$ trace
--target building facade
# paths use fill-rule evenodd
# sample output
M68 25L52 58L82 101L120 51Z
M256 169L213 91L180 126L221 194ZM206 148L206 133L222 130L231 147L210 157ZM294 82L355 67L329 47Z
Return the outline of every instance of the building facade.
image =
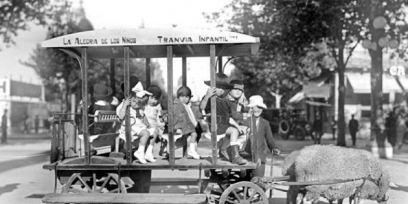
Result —
M7 78L0 78L0 113L3 114L5 109L9 110L8 111L7 119L8 121L8 130L9 134L15 132L24 132L25 126L30 130L34 127L35 119L38 115L38 119L40 127L43 127L44 121L49 118L49 114L52 110L56 108L55 105L51 105L45 102L44 93L44 87L41 85L23 82L18 81Z

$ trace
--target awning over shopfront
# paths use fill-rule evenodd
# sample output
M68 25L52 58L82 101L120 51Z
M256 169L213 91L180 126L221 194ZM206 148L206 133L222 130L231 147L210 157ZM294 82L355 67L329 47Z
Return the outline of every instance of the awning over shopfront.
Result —
M328 84L319 85L315 84L311 84L307 85L304 85L302 91L308 99L309 98L326 98L326 99L330 97L330 85Z
M315 106L323 106L330 107L331 105L331 104L319 102L307 100L305 102L310 105Z
M296 94L291 98L290 98L288 102L291 103L295 103L299 102L305 98L305 96L303 92L299 92Z
M351 86L354 93L371 93L371 82L370 73L347 73L345 74ZM383 93L398 92L400 93L403 92L401 88L394 77L387 74L383 74ZM404 87L406 90L408 87L408 79L405 77L399 77L399 79L401 83Z
M330 97L330 85L326 84L310 84L306 85L303 85L303 89L292 97L293 98L290 98L288 102L291 103L296 103L301 101L306 98L324 98L326 99Z

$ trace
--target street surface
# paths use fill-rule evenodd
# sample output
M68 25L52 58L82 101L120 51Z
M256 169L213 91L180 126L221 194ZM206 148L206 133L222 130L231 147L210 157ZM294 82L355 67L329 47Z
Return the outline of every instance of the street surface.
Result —
M40 134L36 135L27 135L11 136L6 144L0 144L0 204L22 204L29 203L38 204L42 203L41 198L47 193L52 193L54 188L54 172L42 169L43 165L49 162L50 136L46 134ZM390 172L394 186L388 191L390 198L388 204L404 204L408 203L408 146L404 146L402 150L395 152L393 158L389 160L382 159L381 162ZM300 149L304 146L313 144L312 140L308 138L304 141L296 141L292 138L286 141L276 138L283 155L273 158L273 176L281 176L281 165L285 156L294 150ZM157 179L169 177L188 179L189 178L198 179L198 171L166 171L162 170L153 172L153 179ZM197 186L155 186L151 188L151 192L174 193L194 193L198 192ZM279 191L274 191L273 198L270 199L270 203L277 204L286 204L286 193ZM326 134L322 140L322 144L328 144L336 142L331 139L331 135ZM357 140L357 148L364 148L368 142L367 140ZM270 165L271 157L268 160L266 175L270 176ZM209 152L205 149L200 149L200 153ZM329 203L322 198L319 203ZM372 204L377 203L373 201L366 201L365 203ZM57 192L60 192L62 186L58 185ZM347 144L352 143L348 137ZM344 203L348 203L347 199Z

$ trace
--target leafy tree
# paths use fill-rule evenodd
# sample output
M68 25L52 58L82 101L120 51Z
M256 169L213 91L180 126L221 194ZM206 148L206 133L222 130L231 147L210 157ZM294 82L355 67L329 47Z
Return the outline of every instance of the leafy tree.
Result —
M318 75L319 68L327 68L324 64L317 66L305 66L305 58L312 62L312 55L307 55L308 52L319 50L311 43L317 40L319 36L311 36L304 37L299 34L302 28L295 19L286 19L283 14L278 15L285 7L279 8L278 1L255 1L245 2L238 0L234 0L220 11L210 14L205 14L206 18L210 21L218 23L219 27L233 31L259 37L262 42L258 56L236 58L232 62L236 68L233 74L243 80L250 93L263 95L267 101L272 101L271 97L277 99L288 100L290 96L297 91L300 91L304 82ZM284 11L287 13L290 9Z
M42 49L38 44L27 61L22 63L34 69L42 79L45 87L48 91L49 95L45 95L47 100L52 100L56 97L60 98L64 104L64 111L68 111L70 100L68 100L70 94L75 93L80 85L80 68L77 61L65 53L55 49ZM61 9L57 10L52 21L48 26L47 39L78 32L89 30L93 30L93 26L86 18L82 8L74 11L70 3L67 2ZM63 94L61 98L57 97ZM60 94L54 92L56 91L60 93Z
M244 2L235 0L220 12L207 17L211 20L225 22L229 29L261 37L260 55L252 60L248 58L233 62L240 71L244 70L252 83L270 90L288 92L295 89L310 77L310 69L323 68L327 66L318 59L330 57L334 60L339 77L339 97L338 122L339 130L338 145L345 146L345 120L344 116L345 90L344 72L347 64L354 50L360 41L366 38L369 32L374 33L371 25L376 15L383 14L394 25L390 25L389 34L394 36L398 32L397 25L401 23L402 9L405 5L403 0L384 1L374 0L375 6L371 0L344 0L338 1L308 0L288 1L284 0L268 1L263 0ZM307 54L315 49L316 44L328 45L319 55ZM373 61L373 70L379 71L376 67L382 63L370 51ZM228 9L233 12L230 17L221 18L226 14ZM315 66L307 66L308 62L316 62ZM376 120L376 114L372 114L372 121ZM372 35L374 41L379 39ZM377 49L377 53L381 53L381 49ZM375 91L380 97L380 92ZM376 74L377 78L382 76ZM373 105L377 101L373 100Z
M50 20L53 19L55 12L60 9L60 7L64 5L66 1L58 0L51 1L49 0L4 0L0 2L0 39L6 47L7 47L14 43L13 38L17 36L19 31L24 30L28 30L30 25L47 25ZM0 51L2 48L0 45Z
M44 85L46 90L46 101L60 100L65 103L63 111L67 112L70 105L71 100L68 100L71 94L76 94L77 102L82 98L81 89L82 85L80 67L78 61L67 54L57 49L43 49L38 44L28 60L22 63L34 69L42 79ZM82 31L93 30L92 24L85 16L85 12L82 7L74 10L70 4L66 4L64 8L58 11L55 15L56 17L51 25L49 25L47 39L53 38ZM88 85L89 87L97 83L104 83L109 86L110 66L110 59L98 60L88 59ZM123 81L124 68L123 67L123 60L119 59L115 61L115 83L116 96L121 99L124 93L119 92L120 86ZM130 63L131 70L131 74L136 75L144 82L145 70L144 60L132 59ZM161 75L161 71L157 63L152 62L151 66L155 73ZM156 75L151 80L159 85L164 85L164 80Z

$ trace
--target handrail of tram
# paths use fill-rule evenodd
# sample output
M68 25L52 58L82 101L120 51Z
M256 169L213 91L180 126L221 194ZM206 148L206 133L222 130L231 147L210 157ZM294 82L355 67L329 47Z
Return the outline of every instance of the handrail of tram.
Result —
M124 92L125 96L129 95L130 58L146 58L146 62L150 62L150 58L154 58L167 57L168 114L170 153L169 160L170 166L175 166L175 157L173 127L173 57L181 57L183 60L183 73L185 75L186 57L195 57L210 56L210 71L211 87L215 87L216 83L216 65L217 59L222 66L221 56L243 56L254 55L258 52L260 44L259 38L232 32L224 32L190 29L132 29L128 30L103 30L89 31L62 36L45 41L41 44L43 48L57 48L73 57L77 59L81 67L82 85L82 125L84 138L89 137L87 116L88 110L88 59L111 58L111 68L115 58L124 58ZM218 154L217 150L216 129L216 104L214 96L211 100L211 132L212 154L211 161L212 165L217 165L217 158ZM130 131L129 108L127 108L125 117L126 153L127 165L132 164L132 148ZM85 145L85 156L84 161L86 165L91 165L91 158L90 143L88 139L84 139ZM252 161L257 161L257 155L252 154ZM145 75L150 81L150 76ZM147 64L147 70L151 66ZM253 140L252 145L257 143ZM183 79L187 78L183 75Z

